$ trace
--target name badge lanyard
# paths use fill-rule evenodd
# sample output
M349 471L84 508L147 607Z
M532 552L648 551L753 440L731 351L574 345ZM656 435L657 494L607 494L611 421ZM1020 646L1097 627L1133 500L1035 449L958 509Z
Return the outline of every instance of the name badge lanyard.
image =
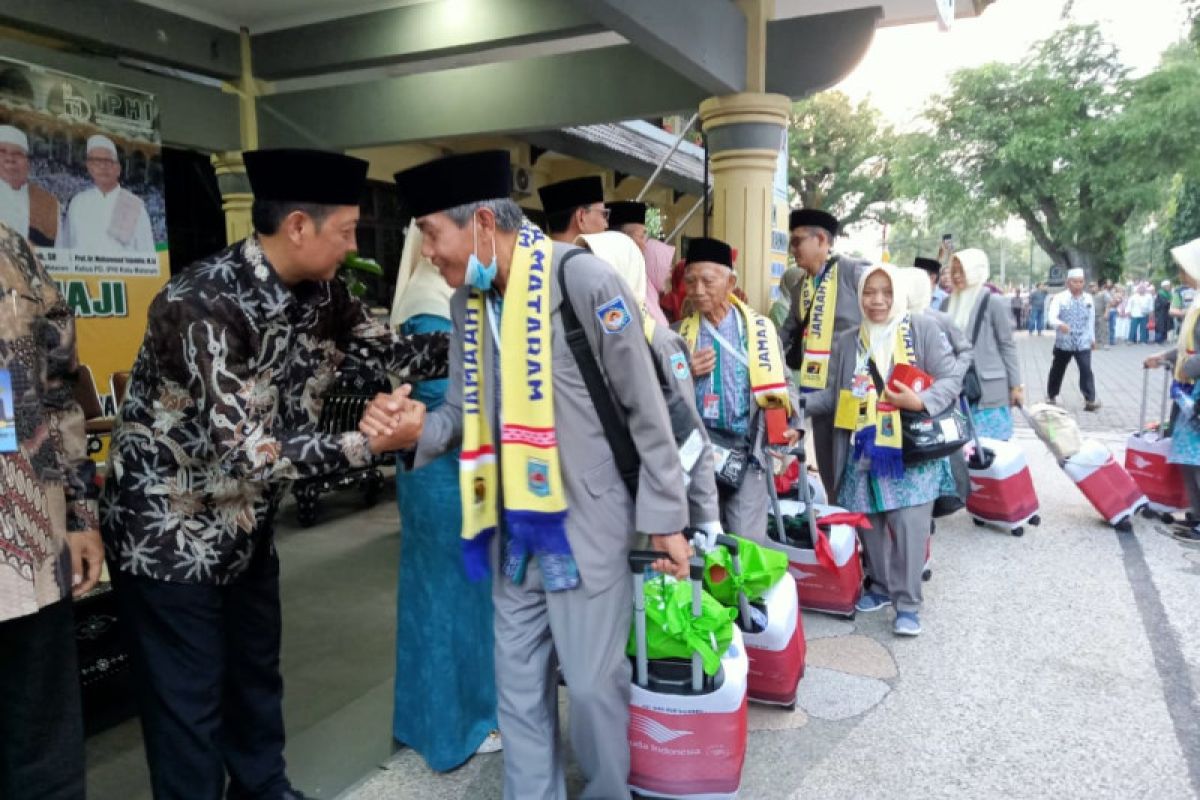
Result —
M715 422L722 421L729 423L725 410L725 399L723 395L723 385L720 353L727 352L732 356L744 367L749 370L748 356L745 347L736 347L727 340L707 318L702 318L702 325L712 338L717 348L717 357L713 372L708 376L710 394L716 397L717 414L713 416L705 414L706 418ZM733 312L737 329L737 338L741 341L744 337L744 331L740 313L735 308ZM706 399L704 411L707 411L708 402Z

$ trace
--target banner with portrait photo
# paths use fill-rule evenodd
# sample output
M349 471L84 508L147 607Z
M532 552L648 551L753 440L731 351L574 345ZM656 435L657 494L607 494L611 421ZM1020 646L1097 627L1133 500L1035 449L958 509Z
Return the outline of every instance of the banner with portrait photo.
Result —
M103 394L111 373L129 371L143 336L148 305L168 277L166 214L158 103L151 94L0 57L0 221L26 235L76 313L80 358L90 366ZM106 412L114 410L111 398L102 397Z

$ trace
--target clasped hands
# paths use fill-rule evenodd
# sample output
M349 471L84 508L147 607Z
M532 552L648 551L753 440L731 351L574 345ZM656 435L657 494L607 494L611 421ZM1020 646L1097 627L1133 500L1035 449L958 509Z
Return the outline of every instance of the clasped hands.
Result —
M406 383L392 392L378 394L366 406L359 424L359 431L368 437L371 451L376 454L411 448L418 440L423 428L426 412L425 404L410 397L412 387Z

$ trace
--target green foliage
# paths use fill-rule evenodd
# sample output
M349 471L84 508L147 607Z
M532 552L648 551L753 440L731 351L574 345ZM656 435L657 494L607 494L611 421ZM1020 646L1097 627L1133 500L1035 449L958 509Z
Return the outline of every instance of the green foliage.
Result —
M1179 133L1196 129L1200 119L1200 62L1193 48L1179 47L1169 53L1161 69L1140 80L1131 80L1113 45L1104 39L1096 25L1069 25L1035 46L1019 64L994 63L955 72L948 92L931 100L924 113L928 131L904 138L896 166L899 191L923 198L934 217L968 216L984 222L1018 215L1047 255L1058 264L1083 267L1095 277L1117 277L1122 267L1126 225L1135 214L1159 207L1172 174L1196 156L1193 138Z
M1176 267L1169 254L1169 250L1174 247L1200 237L1200 178L1189 178L1182 181L1174 197L1172 213L1166 232L1162 257L1164 263L1169 265L1170 276L1173 276Z
M889 163L896 144L896 134L882 119L880 113L865 100L854 105L842 92L830 91L817 94L793 104L789 122L789 184L795 202L803 207L824 209L838 216L844 228L862 220L888 221L886 205L893 197Z

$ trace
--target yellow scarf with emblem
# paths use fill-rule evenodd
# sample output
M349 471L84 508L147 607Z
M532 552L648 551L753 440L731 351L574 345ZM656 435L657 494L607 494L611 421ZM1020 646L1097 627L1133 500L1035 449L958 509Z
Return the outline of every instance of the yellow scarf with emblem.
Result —
M882 401L871 371L873 345L866 324L860 330L856 379L862 385L868 387L865 396L859 399L858 413L853 434L854 446L852 458L857 461L865 456L869 458L871 475L877 478L902 478L904 473L901 411L897 407ZM895 365L915 363L915 351L911 334L910 317L906 314L896 326L892 341L891 364L880 376L885 384Z
M830 261L819 284L814 276L806 274L801 287L801 300L797 313L807 316L807 325L799 332L804 338L803 360L800 371L800 386L806 390L823 390L827 385L832 347L839 285L839 262L835 256ZM799 322L806 323L802 315Z
M748 369L752 392L759 407L763 408L782 407L792 414L791 402L787 389L784 363L778 341L778 335L773 323L743 303L735 295L730 295L730 300L736 311L741 314L748 332ZM701 315L697 312L681 322L679 332L688 344L689 351L695 351L702 323Z
M462 534L464 563L468 576L475 580L488 575L488 547L498 525L497 501L503 488L505 529L515 552L558 556L571 555L566 536L567 503L561 476L554 417L550 280L553 251L551 242L538 227L525 223L518 232L500 320L500 393L502 416L500 443L503 453L499 477L496 466L496 448L489 422L487 378L490 358L484 354L486 307L483 293L473 289L467 302L463 327L463 423L460 483L463 511Z

